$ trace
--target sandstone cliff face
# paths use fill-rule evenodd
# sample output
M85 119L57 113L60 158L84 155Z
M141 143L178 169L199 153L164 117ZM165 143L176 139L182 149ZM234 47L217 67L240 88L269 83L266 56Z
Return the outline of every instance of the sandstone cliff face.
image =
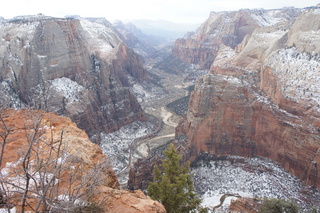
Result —
M318 8L313 8L304 12L293 23L287 22L280 22L275 25L255 29L250 36L249 34L236 48L225 45L220 45L218 55L211 67L211 75L204 76L198 81L189 103L189 109L187 114L176 129L178 143L188 144L189 148L185 150L186 159L191 159L202 151L220 155L263 156L274 160L307 183L318 187L320 186L319 169L319 150L320 146L319 127L320 121L318 75L320 69L319 62L319 46L317 40L320 36L319 25L320 17Z
M217 155L237 155L249 157L258 156L266 157L274 160L291 172L312 185L320 187L319 169L318 165L320 158L320 139L318 129L313 125L308 120L284 111L264 97L255 92L246 81L242 81L235 77L208 74L199 79L191 98L187 115L180 123L176 130L176 136L179 143L188 144L188 149L193 151L186 157L190 159L202 152L206 152Z
M117 129L121 126L135 121L144 119L143 111L135 98L126 87L129 86L128 75L140 82L146 78L146 73L142 66L141 58L125 45L105 22L97 23L84 19L56 19L49 17L36 16L13 20L1 23L0 30L1 43L0 54L1 61L0 72L1 88L5 93L3 102L11 102L11 106L18 107L24 104L35 105L46 110L70 117L91 136L95 133L101 131L109 132Z
M319 43L320 29L318 23L320 20L319 8L307 11L299 17L289 30L282 43L284 43L283 47L267 55L263 63L261 70L261 82L260 86L263 91L283 108L291 112L307 116L315 120L319 119L320 105L320 96L318 83L319 81L320 57L319 59L320 49ZM270 81L275 85L277 89L273 89L268 85ZM269 80L273 76L275 80Z
M207 40L206 47L215 44L217 50L215 58L210 70L211 74L203 77L198 82L194 92L190 99L188 111L176 129L176 142L186 160L193 160L200 152L206 152L216 155L262 156L272 159L309 184L319 187L319 152L320 144L319 131L320 124L319 95L319 44L317 40L320 36L318 25L320 21L319 9L313 8L306 10L289 8L278 10L263 11L258 15L255 10L249 15L255 19L259 25L243 38L242 42L235 47L222 41L215 41L210 30L210 20L214 21L218 14L212 14L206 23L194 34L177 42L174 50L182 51L177 54L191 63L203 63L192 59L206 54L195 45L201 45L201 40ZM130 174L132 179L130 183L136 188L143 187L142 177L150 177L150 172L146 166L152 158L136 163ZM220 31L224 32L226 24L216 26L214 35L219 35ZM179 47L178 42L186 42ZM302 37L297 38L301 32Z
M241 43L246 36L251 34L256 28L263 27L272 26L282 22L287 22L295 19L301 12L299 9L289 9L275 10L243 10L232 12L220 12L218 13L212 12L206 22L200 26L194 34L188 35L185 38L177 40L172 52L174 56L178 57L182 60L192 64L197 64L204 68L210 68L210 67L217 55L221 44L228 46L234 49L237 45Z
M102 208L101 212L165 212L164 207L159 203L148 198L140 191L132 192L120 190L118 181L113 171L108 165L108 160L97 144L92 143L86 133L78 128L69 118L56 115L52 113L45 113L41 111L34 111L26 110L16 111L11 109L1 112L0 135L4 136L8 129L9 131L6 137L1 137L1 144L5 141L4 150L1 163L2 187L6 186L5 191L9 197L8 202L19 210L21 207L21 200L26 184L26 175L23 169L24 168L32 178L29 187L29 192L27 195L27 200L29 204L28 209L34 212L41 197L44 193L41 183L46 183L47 191L46 201L54 211L57 206L71 208L69 202L69 206L63 206L64 202L70 201L74 201L74 205L78 207L88 202L96 203ZM27 162L27 168L22 165ZM28 155L29 146L32 148ZM59 209L58 211L62 212L65 210ZM40 210L44 207L40 205Z

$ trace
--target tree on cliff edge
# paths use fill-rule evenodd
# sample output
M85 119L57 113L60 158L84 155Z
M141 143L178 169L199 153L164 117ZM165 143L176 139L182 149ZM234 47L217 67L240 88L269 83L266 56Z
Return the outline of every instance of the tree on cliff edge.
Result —
M168 213L177 212L189 212L198 208L201 201L195 192L191 175L189 172L189 163L183 167L180 163L181 157L173 145L171 144L168 149L165 153L165 158L162 162L161 166L164 170L162 171L156 166L153 172L154 174L154 181L149 183L148 194L151 198L160 202L164 205Z

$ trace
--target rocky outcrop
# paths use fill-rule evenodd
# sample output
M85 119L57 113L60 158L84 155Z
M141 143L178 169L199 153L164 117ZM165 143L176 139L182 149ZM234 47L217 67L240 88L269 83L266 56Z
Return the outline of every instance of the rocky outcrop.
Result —
M206 22L197 29L195 33L186 35L186 37L176 41L172 52L174 56L178 57L182 60L192 64L197 64L204 68L209 69L215 59L222 44L233 49L244 40L245 37L252 34L255 29L262 27L274 26L280 23L284 23L290 22L299 16L301 12L301 9L287 8L286 9L274 10L244 10L229 12L212 12Z
M153 171L155 166L161 164L161 160L163 156L162 151L165 151L162 149L157 152L158 153L153 153L153 155L143 159L138 159L134 164L130 170L129 174L128 187L129 190L135 190L139 189L144 190L148 189L149 181L153 181Z
M230 207L230 209L229 207L231 213L236 212L256 213L258 212L258 204L257 206L258 201L257 200L241 198L239 198L231 202Z
M282 47L266 55L265 59L262 61L263 65L261 69L261 79L260 88L282 108L288 111L298 115L308 116L312 119L319 119L320 103L320 92L318 84L319 80L320 58L319 59L320 49L318 39L320 35L319 25L317 24L320 20L320 9L316 8L308 11L301 15L287 32L286 36L282 39L281 43L283 43ZM270 83L276 87L271 88Z
M0 70L0 75L2 95L2 102L11 102L11 106L18 107L24 104L31 105L53 112L71 117L75 122L91 136L101 131L110 132L115 130L122 126L137 120L145 120L144 114L136 99L129 91L129 77L141 82L147 78L146 72L142 67L141 57L125 45L108 24L107 20L95 19L58 19L39 15L32 17L19 17L13 20L1 23L0 28L1 45L0 52L1 63Z
M78 208L93 203L99 207L101 212L165 212L164 207L159 203L148 198L140 191L128 192L130 191L119 190L119 183L113 171L108 165L108 159L102 152L98 145L92 143L86 133L78 128L69 118L56 115L52 113L45 113L42 111L37 111L25 110L17 111L10 109L1 112L0 132L1 136L1 145L5 142L4 149L1 160L1 187L5 187L5 191L0 190L10 197L6 202L20 210L23 193L25 193L27 177L31 177L29 187L29 192L26 194L28 205L26 209L34 212L45 190L47 193L45 197L46 203L50 206L51 210L56 210L60 212L64 212L63 208ZM41 204L39 210L45 208ZM3 193L1 198L6 198Z
M246 81L242 81L235 77L208 74L200 78L196 85L194 93L192 94L187 115L180 123L176 130L176 136L180 144L188 145L189 154L186 158L190 159L202 152L206 152L217 155L236 155L248 157L260 156L275 160L286 169L299 177L307 183L318 187L320 186L319 169L318 165L320 161L320 139L318 129L308 118L299 117L281 109L267 98L260 95L254 91Z

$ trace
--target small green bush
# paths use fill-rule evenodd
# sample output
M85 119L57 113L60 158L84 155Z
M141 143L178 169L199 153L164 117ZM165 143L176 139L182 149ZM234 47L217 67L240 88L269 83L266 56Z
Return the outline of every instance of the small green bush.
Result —
M259 212L264 213L298 213L300 212L300 208L297 204L292 201L288 201L281 199L264 199L264 200L260 208Z

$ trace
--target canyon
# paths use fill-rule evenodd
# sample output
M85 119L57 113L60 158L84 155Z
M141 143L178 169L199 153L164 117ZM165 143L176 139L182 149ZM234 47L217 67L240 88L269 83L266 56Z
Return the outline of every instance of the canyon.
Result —
M80 148L86 157L85 161L91 162L91 154L109 159L106 179L112 179L113 186L107 185L98 194L113 198L108 208L135 208L137 212L154 210L164 212L161 205L148 199L141 191L133 192L121 191L118 187L145 190L152 178L153 166L159 163L168 144L174 143L182 155L184 162L191 161L191 171L194 175L195 187L204 200L202 204L213 210L218 207L222 211L230 211L215 201L223 197L230 203L229 195L239 199L231 205L230 209L245 208L243 203L250 202L253 197L278 197L295 200L302 206L319 205L320 169L320 90L319 86L320 54L319 40L320 36L320 9L316 7L299 9L295 8L242 10L227 12L211 12L209 17L195 32L187 33L184 38L176 40L170 53L170 46L160 50L154 47L156 42L137 29L134 25L117 22L113 24L102 18L90 18L72 17L60 19L40 15L17 18L0 22L0 56L2 63L0 70L0 104L17 109L29 106L72 118L58 117L67 126L75 126L72 121L89 136L82 132L79 139L99 144L83 145L90 148ZM19 161L17 156L9 165ZM128 201L131 207L122 207ZM28 112L23 110L16 113L21 114ZM87 164L93 167L97 162Z
M319 41L319 7L313 7L304 9L286 8L275 10L243 10L232 12L211 13L209 19L193 33L189 33L183 38L176 41L172 51L172 55L196 67L210 69L210 73L206 74L199 78L191 95L187 111L178 125L176 129L174 142L182 154L185 160L193 162L205 153L214 157L207 162L214 164L218 159L228 156L242 156L247 158L260 157L271 159L286 170L300 178L307 185L319 188L319 152L320 148L319 125ZM130 173L129 184L130 189L146 187L147 183L146 179L152 180L152 168L161 158L161 152L154 151L145 159L141 159L135 164ZM237 185L223 187L232 191ZM215 177L207 175L202 181ZM314 206L319 204L317 200L311 202ZM230 176L231 180L239 178L236 176ZM225 164L229 164L228 159Z

